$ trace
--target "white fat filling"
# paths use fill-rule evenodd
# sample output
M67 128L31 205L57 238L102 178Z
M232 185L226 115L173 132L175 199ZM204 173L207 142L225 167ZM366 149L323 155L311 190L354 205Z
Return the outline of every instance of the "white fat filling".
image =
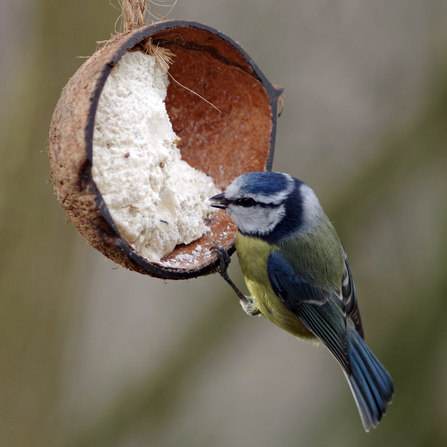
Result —
M154 263L169 253L179 244L187 244L199 238L209 230L205 222L212 210L207 201L209 197L219 193L211 178L182 160L180 152L176 145L179 140L173 130L164 103L169 82L168 77L155 63L155 58L141 52L127 52L108 77L100 98L96 115L93 143L93 178L122 237L143 257Z

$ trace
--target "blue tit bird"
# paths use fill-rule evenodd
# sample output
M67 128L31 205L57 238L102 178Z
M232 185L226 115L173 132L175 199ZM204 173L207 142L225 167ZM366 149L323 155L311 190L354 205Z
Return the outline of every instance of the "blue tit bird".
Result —
M238 228L236 240L236 250L244 277L251 296L244 296L230 279L227 272L230 259L226 251L218 247L213 247L220 260L220 273L236 292L245 311L250 315L262 315L281 328L300 338L321 343L326 346L339 363L348 381L366 431L377 426L391 401L394 390L393 382L389 374L364 342L364 334L349 262L334 227L324 212L313 190L305 183L287 174L267 172L249 172L233 180L224 193L211 197L211 206L226 210Z

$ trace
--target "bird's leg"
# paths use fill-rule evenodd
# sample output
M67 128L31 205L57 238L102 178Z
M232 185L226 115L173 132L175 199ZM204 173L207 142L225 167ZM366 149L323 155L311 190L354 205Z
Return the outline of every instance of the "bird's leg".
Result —
M246 300L246 296L242 293L230 278L228 274L228 267L231 262L231 259L226 250L221 247L215 246L211 248L212 252L217 255L220 263L219 266L219 273L222 277L232 288L241 301Z
M220 262L219 267L219 273L224 280L228 283L239 298L241 306L247 314L252 316L260 313L251 296L245 296L238 288L230 278L228 274L228 267L231 261L231 259L226 250L221 247L215 246L211 248L212 252L218 256Z

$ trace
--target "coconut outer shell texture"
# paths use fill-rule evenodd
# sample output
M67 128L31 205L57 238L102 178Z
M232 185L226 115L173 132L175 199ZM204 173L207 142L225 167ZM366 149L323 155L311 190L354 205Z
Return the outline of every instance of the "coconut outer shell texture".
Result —
M220 210L213 215L209 223L210 231L192 244L178 246L159 263L150 262L143 258L122 238L92 177L93 137L95 116L100 95L108 76L125 52L139 50L150 37L153 43L169 50L176 55L169 70L170 78L166 102L167 111L174 130L181 139L178 146L184 159L192 166L211 176L217 187L224 190L233 179L246 172L271 170L276 130L277 102L282 90L271 84L239 45L220 32L199 23L173 20L161 22L115 36L89 58L79 69L64 88L53 115L50 130L49 149L52 178L56 194L71 220L92 246L117 263L131 270L165 279L187 279L216 271L218 264L216 256L210 256L210 248L217 245L233 252L237 228L224 211ZM180 266L171 261L186 258ZM216 107L211 106L198 95L204 98Z

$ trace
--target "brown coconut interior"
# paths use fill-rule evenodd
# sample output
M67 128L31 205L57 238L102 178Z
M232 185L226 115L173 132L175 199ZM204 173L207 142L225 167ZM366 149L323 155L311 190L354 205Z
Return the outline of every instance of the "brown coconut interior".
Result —
M266 170L269 160L272 126L271 100L261 82L245 59L231 44L206 30L186 27L160 31L152 35L153 43L171 51L176 55L169 70L170 80L166 103L168 113L175 132L181 139L179 146L183 157L189 164L213 177L216 186L224 190L231 181L245 172ZM234 243L236 228L225 212L220 209L209 223L210 231L198 240L186 246L177 246L173 252L162 259L161 265L198 270L210 262L209 249L216 245L229 249ZM172 262L185 258L183 266ZM193 262L186 261L191 256L193 251Z

